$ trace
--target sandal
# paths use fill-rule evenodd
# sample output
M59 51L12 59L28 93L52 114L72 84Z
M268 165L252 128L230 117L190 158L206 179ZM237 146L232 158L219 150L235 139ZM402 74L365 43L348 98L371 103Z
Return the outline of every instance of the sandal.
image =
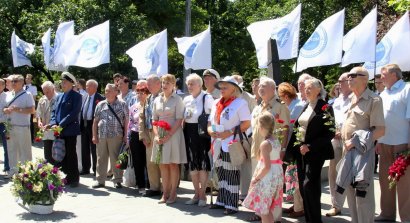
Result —
M250 217L247 219L245 220L248 222L250 222L261 221L261 217L255 214L254 215Z
M224 206L216 205L217 204L212 204L211 206L210 204L210 209L224 209Z
M225 209L224 213L223 211L224 215L229 215L236 214L238 211L230 209Z

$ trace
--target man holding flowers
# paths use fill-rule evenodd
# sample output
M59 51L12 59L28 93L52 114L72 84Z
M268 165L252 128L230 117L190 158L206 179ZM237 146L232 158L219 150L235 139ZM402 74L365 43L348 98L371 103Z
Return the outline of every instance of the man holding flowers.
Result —
M410 193L408 188L410 184L410 175L409 171L403 175L397 185L390 189L388 176L389 172L389 166L393 164L396 154L408 150L410 146L409 140L410 100L410 85L405 83L402 79L402 72L398 65L394 64L390 64L381 68L381 80L386 88L380 95L383 102L383 110L386 128L384 136L379 139L376 148L376 152L380 154L379 179L381 194L380 202L381 206L381 211L380 216L376 217L376 221L395 221L396 215L396 190L397 192L399 214L402 222L406 222L410 221L410 204L409 199Z

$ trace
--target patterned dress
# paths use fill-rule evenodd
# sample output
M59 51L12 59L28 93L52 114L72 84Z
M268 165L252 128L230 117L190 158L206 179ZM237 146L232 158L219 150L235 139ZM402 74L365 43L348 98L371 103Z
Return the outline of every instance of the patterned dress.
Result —
M258 182L250 187L248 194L244 201L242 205L245 207L254 211L259 215L266 215L271 211L275 220L280 219L282 210L283 189L284 177L283 178L282 162L280 159L281 146L278 140L274 139L268 139L268 142L272 145L272 150L270 154L271 166L270 171ZM261 159L258 163L253 176L253 180L255 178L257 173L264 167L263 159Z

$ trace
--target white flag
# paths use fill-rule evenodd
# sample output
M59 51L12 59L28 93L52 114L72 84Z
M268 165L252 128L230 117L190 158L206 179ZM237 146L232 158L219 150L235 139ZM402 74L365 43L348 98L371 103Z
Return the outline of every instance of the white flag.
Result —
M341 62L342 54L343 31L344 27L344 15L345 11L344 9L329 17L320 23L313 33L307 41L300 50L299 55L297 62L297 73L309 67L312 67L324 65L329 65Z
M196 35L197 36L190 37L174 38L177 43L178 47L178 52L184 55L184 67L187 69L191 68L196 70L199 69L207 69L212 67L211 41L211 36L210 27L209 25L208 29L203 32Z
M374 70L374 62L369 61L364 64L364 67L368 70L369 74L369 79L373 78L374 73L379 74L381 73L381 68L385 65L394 63L400 67L402 71L410 71L410 59L409 55L410 49L410 32L409 11L407 11L393 26L386 34L381 41L377 44L376 49L376 70Z
M75 37L74 32L74 21L60 23L57 29L53 45L51 49L50 60L48 68L50 70L62 71L66 71L68 66L67 61L69 56L70 56L73 45L72 39Z
M292 12L288 14L283 17L271 20L261 21L253 23L247 27L248 32L250 33L252 40L255 45L259 68L266 68L268 63L268 47L267 43L270 38L276 39L277 43L277 47L279 55L279 59L283 60L297 57L297 54L299 46L299 35L300 25L301 7L300 3Z
M50 63L50 57L52 49L51 50L50 43L51 29L49 28L43 36L41 40L42 42L43 49L44 55L44 61L47 68L49 67Z
M343 49L345 52L343 56L341 66L343 67L348 65L352 63L357 63L369 61L375 61L375 48L376 44L377 22L377 8L374 8L362 21L362 22L346 34L343 39Z
M66 59L68 59L68 65L72 65L76 66L89 68L96 67L102 64L110 62L110 56L109 33L109 21L106 22L88 29L77 36L75 39L70 56Z
M30 59L26 56L32 54L34 51L34 45L26 42L22 40L16 35L15 36L15 31L13 31L11 39L11 46L13 62L13 66L16 67L23 66L25 65L32 66Z
M132 58L132 66L137 68L138 76L139 79L145 79L148 75L152 74L156 74L160 76L168 73L168 58L167 35L167 29L146 39L140 42L125 52Z

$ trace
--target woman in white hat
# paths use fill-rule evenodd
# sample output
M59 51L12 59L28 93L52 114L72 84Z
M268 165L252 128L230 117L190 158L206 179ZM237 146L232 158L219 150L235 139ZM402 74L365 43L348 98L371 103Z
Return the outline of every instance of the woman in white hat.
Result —
M212 138L212 144L214 167L218 176L219 191L216 203L211 205L211 209L225 209L224 214L228 215L236 213L238 210L240 175L240 167L231 165L228 145L233 139L235 127L239 126L241 132L246 131L250 126L250 112L246 101L239 97L242 91L241 88L233 77L228 76L216 83L216 87L221 91L221 98L215 101L216 103L213 105L209 119L208 126L208 132Z

